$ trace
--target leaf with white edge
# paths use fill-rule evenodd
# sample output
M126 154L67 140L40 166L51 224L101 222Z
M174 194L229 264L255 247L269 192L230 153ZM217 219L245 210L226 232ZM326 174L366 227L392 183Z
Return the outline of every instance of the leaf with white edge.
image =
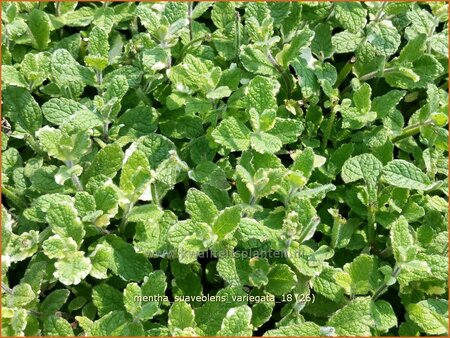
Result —
M218 336L252 336L252 328L251 321L252 313L251 308L246 305L243 305L238 307L229 309L227 313L225 318L223 319L220 331L218 332Z
M65 257L69 256L74 253L77 252L78 246L74 239L60 236L59 234L52 236L44 241L42 245L44 253L48 257L52 259L54 258L61 259Z
M66 285L76 285L80 283L89 273L92 267L90 259L86 257L84 257L83 252L75 252L70 255L63 258L59 260L55 263L55 268L54 277L62 283Z
M17 285L12 289L11 297L9 299L9 306L14 307L20 308L24 307L26 308L28 304L35 300L36 296L36 295L33 291L30 285L26 283L22 283Z
M425 334L432 335L444 335L448 334L448 325L449 321L448 316L448 301L443 299L427 299L414 304L415 303L407 305L407 312L412 321L418 325Z
M72 238L76 241L78 245L82 242L85 232L84 227L82 223L78 217L76 209L72 205L68 204L59 204L53 206L49 211L47 215L47 220L51 227L53 232L58 235L62 237Z

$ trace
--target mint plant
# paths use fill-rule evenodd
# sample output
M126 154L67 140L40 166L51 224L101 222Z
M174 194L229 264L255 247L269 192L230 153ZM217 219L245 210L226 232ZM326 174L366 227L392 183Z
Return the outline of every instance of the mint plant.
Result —
M2 336L391 336L448 335L448 4L444 2L2 2Z

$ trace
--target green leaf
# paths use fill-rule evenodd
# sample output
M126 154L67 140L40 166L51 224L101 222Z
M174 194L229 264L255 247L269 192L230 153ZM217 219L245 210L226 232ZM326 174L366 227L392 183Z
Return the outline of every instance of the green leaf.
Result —
M28 22L29 27L33 37L33 44L38 50L42 50L46 49L49 41L50 33L50 21L49 16L45 12L38 9L33 9L29 15Z
M365 26L366 20L367 11L361 3L355 3L345 2L336 4L335 9L335 16L340 25L344 28L354 33L358 32L361 28Z
M279 84L266 77L257 76L251 80L245 90L246 98L246 106L248 109L253 108L259 113L263 113L264 110L269 109L277 109L277 105L275 97L277 90L276 86Z
M390 235L391 243L395 259L399 263L407 262L413 259L415 256L417 248L414 244L414 238L410 230L409 225L406 219L401 215L396 221L391 224Z
M53 316L46 317L44 321L44 334L47 336L73 336L74 334L73 330L70 324L66 319L52 315Z
M191 328L195 327L195 315L193 310L189 304L183 301L178 301L173 303L169 311L168 325L172 332L176 332L176 329L182 330L187 328Z
M336 282L345 290L346 294L353 295L364 295L376 288L377 282L377 263L373 256L371 256L364 254L357 257L350 263L344 264L344 272L337 272L335 275Z
M75 98L81 95L85 85L80 66L78 63L68 51L63 49L57 49L52 53L51 62L52 68L51 70L53 79L55 83L59 88L63 94L64 97L71 98Z
M243 67L249 72L261 75L273 75L275 72L274 66L271 63L268 58L264 53L264 52L257 48L253 45L247 45L242 47L239 54L239 58L242 63Z
M336 273L340 270L332 268L325 268L318 276L313 279L313 287L316 292L333 301L337 302L341 300L344 294L344 290L336 281Z
M274 127L268 132L281 140L282 144L287 144L297 142L298 138L302 133L304 129L304 126L301 121L285 118L277 118L276 117Z
M217 217L212 225L212 229L214 233L218 236L218 240L223 238L234 231L237 227L240 221L241 217L241 211L239 206L234 206L232 207L226 208L220 212L220 213Z
M263 154L268 153L272 154L280 150L282 146L282 141L276 136L268 133L262 132L252 132L250 136L250 143L252 148L258 152Z
M439 299L427 299L414 304L409 304L407 307L407 311L409 316L421 329L425 333L429 335L443 335L448 334L448 304L447 300Z
M294 287L297 282L297 277L294 272L290 269L288 265L284 264L274 264L271 268L268 274L269 281L266 286L266 290L271 293L275 295L283 295L291 291Z
M145 256L136 252L133 246L122 239L114 235L110 235L103 238L104 243L110 246L113 254L109 257L108 268L112 270L114 274L115 274L127 281L140 281L152 271L152 266Z
M265 332L263 336L271 337L282 336L302 337L303 336L318 336L322 335L322 332L320 326L312 322L304 322L298 324L294 323L284 326L282 326L276 329L272 329Z
M68 99L62 97L60 98L53 98L49 100L42 105L42 112L44 116L47 120L53 124L60 126L67 122L72 116L80 111L87 110L87 108L78 102L74 100Z
M119 144L113 143L100 150L96 155L88 169L85 172L82 178L86 182L92 177L99 175L104 175L110 177L114 177L122 165L124 154Z
M32 135L42 126L42 115L40 107L31 94L26 89L12 86L9 86L4 89L3 95L4 105L4 112L5 116L10 118L15 125L18 132L23 133L28 133Z
M368 40L374 48L377 55L390 56L396 52L400 44L401 37L397 30L392 24L391 22L386 20L387 21L378 22L368 27Z
M215 219L218 214L218 211L212 200L204 193L194 188L190 188L188 192L186 199L186 210L191 217L193 221L198 222L203 222L212 225Z
M43 316L47 316L54 315L56 311L60 310L67 301L70 294L70 290L59 289L52 292L48 295L46 297L40 304L40 310Z
M363 35L359 32L355 33L345 30L336 34L331 37L331 41L335 52L338 53L345 53L354 52L363 39Z
M102 71L108 64L108 54L109 50L108 35L103 29L97 26L94 26L89 35L89 41L88 45L89 55L85 57L86 64L97 70Z
M92 289L92 300L97 309L99 316L104 316L113 311L118 311L124 309L124 302L122 293L113 287L107 284L103 283L96 286Z
M335 328L336 334L348 336L370 336L371 332L370 328L374 322L370 314L370 308L371 302L370 298L363 298L359 297L351 301L341 309L335 312L330 318L327 324Z
M398 323L396 315L390 303L383 300L379 300L375 302L372 302L371 307L371 314L373 319L375 323L375 327L378 331L383 332L387 332L391 328L397 326Z
M390 162L383 168L383 172L382 177L388 184L401 188L421 190L426 190L430 188L431 182L428 176L413 164L404 160L399 160L397 159Z
M344 164L342 168L341 175L345 183L349 183L363 179L368 186L374 186L377 182L383 168L382 164L374 155L370 154L361 154L363 155L358 155L347 160Z
M244 124L233 117L223 119L217 128L212 131L212 136L217 143L232 151L243 151L247 149L250 145L250 131Z
M298 32L289 43L284 45L282 50L276 55L276 59L282 67L287 67L291 61L295 59L299 55L301 50L309 45L313 39L314 35L314 31L313 31L308 28L304 28Z

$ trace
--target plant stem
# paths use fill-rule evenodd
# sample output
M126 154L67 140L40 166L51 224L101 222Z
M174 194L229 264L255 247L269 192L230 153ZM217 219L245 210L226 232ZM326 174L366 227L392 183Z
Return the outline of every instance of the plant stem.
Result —
M428 120L422 123L409 126L404 128L401 134L397 136L392 138L391 142L395 143L401 140L409 137L419 133L421 127L434 124L432 120Z
M387 1L381 4L380 8L377 13L374 19L375 22L378 22L381 18L384 13L384 9L387 4Z
M11 295L13 294L13 290L6 285L6 284L2 282L2 289L7 293Z
M364 75L359 78L359 81L363 82L367 81L376 77L380 77L384 74L388 73L392 73L398 70L397 69L396 67L388 67L390 68L385 68L381 73L379 70L370 72ZM351 84L350 84L341 92L343 93L347 92L351 87Z
M10 189L10 188L6 186L2 186L2 194L6 197L17 207L22 210L26 208L27 206L26 202L25 202L15 190L16 189Z
M189 33L190 41L192 41L193 37L193 26L192 17L193 3L191 0L188 4L188 11L189 29Z
M205 35L198 38L192 40L187 43L181 50L179 59L182 60L184 57L189 48L194 44L198 42L206 40L208 41L210 38L210 36L209 35Z
M287 74L286 74L281 66L276 60L273 56L270 50L267 51L267 56L269 60L273 66L280 74L282 78L286 88L288 92L288 96L289 98L292 90L290 85L290 81Z
M102 71L98 70L97 69L96 73L97 89L98 95L101 95L102 91L102 87L103 79Z
M370 202L367 212L368 210L367 218L368 216L368 242L370 246L372 246L374 242L375 236L375 214L376 210L374 205L371 203Z
M134 203L129 203L126 207L123 214L121 222L119 226L119 233L124 235L127 224L127 219L130 213L130 212L134 205Z
M236 59L238 62L239 58L240 40L240 16L239 12L236 11L235 14L236 36Z
M78 177L74 174L72 174L71 177L71 179L74 185L78 191L83 191L83 187L81 182ZM73 166L73 162L71 160L67 160L69 161L66 161L66 165L70 170Z
M45 155L45 154L38 143L33 137L32 135L28 134L26 134L24 138L25 141L29 144L33 151L40 155Z
M349 74L353 66L353 65L356 61L356 57L352 57L351 59L346 62L346 63L342 68L337 77L337 79L335 83L334 88L338 88L347 77Z
M324 135L322 141L322 149L325 149L327 145L329 137L330 137L333 125L335 121L337 112L335 107L333 107L331 111L331 115L330 115L328 123L324 131Z
M386 282L383 282L377 289L373 294L372 299L372 301L376 301L388 288L389 287ZM396 278L400 273L401 272L401 268L399 266L395 265L393 270L392 273L392 277Z

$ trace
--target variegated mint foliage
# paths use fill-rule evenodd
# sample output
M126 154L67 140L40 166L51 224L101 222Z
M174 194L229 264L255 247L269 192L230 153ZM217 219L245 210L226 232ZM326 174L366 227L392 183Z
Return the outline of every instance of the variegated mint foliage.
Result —
M390 336L447 335L448 321L448 13L446 2L77 2L2 2L2 336Z

